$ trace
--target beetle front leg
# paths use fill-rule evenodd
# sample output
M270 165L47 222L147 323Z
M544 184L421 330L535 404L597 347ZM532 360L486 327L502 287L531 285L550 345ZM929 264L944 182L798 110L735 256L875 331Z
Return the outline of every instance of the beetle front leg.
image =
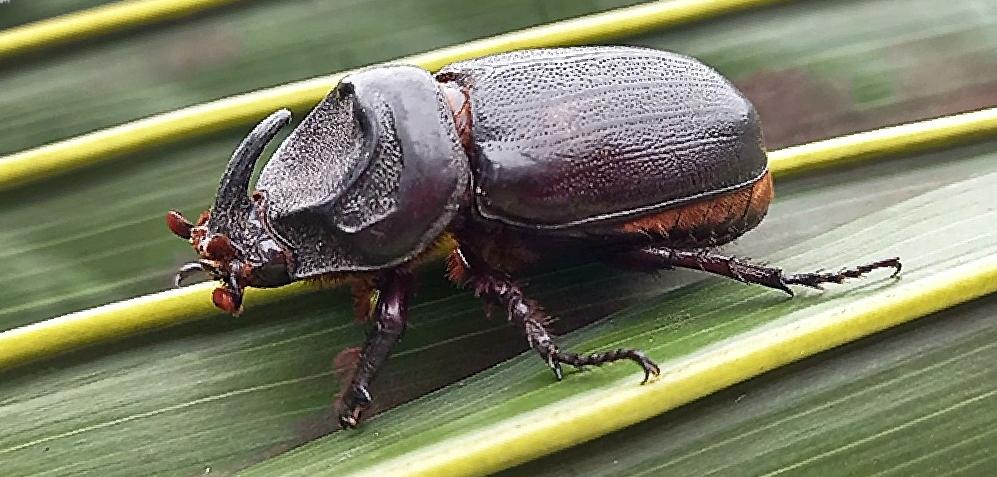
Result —
M360 422L362 415L372 404L373 399L369 391L369 385L389 356L393 348L405 330L407 320L408 302L414 287L414 278L408 270L396 269L384 273L378 285L379 293L375 314L375 327L368 335L349 385L344 391L341 398L342 408L339 418L340 425L344 428L354 428Z
M526 297L519 284L515 283L507 274L490 268L484 263L458 248L453 252L456 257L451 257L451 278L463 285L472 287L476 296L485 298L491 302L506 307L510 321L518 321L523 327L529 346L538 353L555 374L556 379L561 380L563 376L562 364L567 364L579 368L590 365L598 365L621 360L630 360L641 366L645 376L642 383L646 383L652 375L656 376L660 374L660 368L640 350L623 348L605 352L582 354L562 351L553 341L547 330L547 325L553 320L537 302ZM461 268L455 271L454 266Z
M758 284L794 295L788 285L798 285L822 290L821 284L830 283L842 283L849 278L859 278L875 269L890 268L894 269L893 277L900 273L902 266L899 258L889 258L831 273L818 272L786 275L780 268L751 263L736 257L722 255L706 250L678 250L662 247L650 247L626 254L620 257L626 264L649 269L673 268L677 267L704 271L747 283Z

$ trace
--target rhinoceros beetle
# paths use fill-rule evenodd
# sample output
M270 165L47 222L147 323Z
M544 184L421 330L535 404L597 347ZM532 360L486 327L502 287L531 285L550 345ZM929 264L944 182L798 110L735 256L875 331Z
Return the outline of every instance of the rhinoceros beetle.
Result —
M581 355L561 350L546 331L550 317L512 278L526 266L554 257L585 257L644 271L690 268L791 293L790 284L816 288L887 267L900 271L899 259L891 258L833 273L783 274L783 270L716 253L713 249L740 236L761 222L774 195L758 115L750 102L723 76L695 59L673 53L630 47L582 47L520 51L450 64L434 75L411 65L375 66L344 77L276 150L250 193L250 175L266 144L291 120L288 110L277 111L258 124L235 151L221 179L214 205L193 224L176 211L167 213L168 228L191 243L201 259L179 269L177 285L193 272L206 271L222 282L212 295L214 304L233 315L241 312L244 287L275 287L306 278L344 279L354 285L359 314L377 322L356 358L339 403L341 426L355 427L373 400L367 388L405 328L409 300L414 288L412 266L441 248L446 252L450 279L491 303L501 305L524 330L528 343L561 380L563 363L577 368L628 359L642 367L645 381L660 368L639 350L625 349Z

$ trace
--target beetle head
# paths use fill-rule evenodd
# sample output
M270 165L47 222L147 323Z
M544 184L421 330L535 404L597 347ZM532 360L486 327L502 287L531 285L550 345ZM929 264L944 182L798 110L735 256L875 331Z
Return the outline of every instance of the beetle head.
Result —
M250 197L248 193L249 183L255 164L266 145L290 119L290 112L283 109L272 114L256 126L235 151L220 182L215 202L209 211L202 213L196 223L192 223L175 210L166 214L167 225L173 233L190 242L200 259L182 266L176 276L175 283L178 287L186 278L196 273L205 272L222 282L214 291L211 298L215 305L226 312L236 315L241 312L244 287L274 287L289 283L291 278L288 272L288 254L268 229L265 216L266 204L265 194L257 192Z

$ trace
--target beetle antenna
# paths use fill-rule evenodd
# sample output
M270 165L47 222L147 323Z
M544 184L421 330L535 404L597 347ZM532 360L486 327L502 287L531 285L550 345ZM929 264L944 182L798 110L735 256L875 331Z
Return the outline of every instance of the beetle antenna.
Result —
M225 172L220 182L215 204L215 210L229 210L233 206L246 199L250 179L256 162L262 153L266 145L275 137L279 130L291 121L291 112L286 109L280 109L261 121L240 144L233 153Z

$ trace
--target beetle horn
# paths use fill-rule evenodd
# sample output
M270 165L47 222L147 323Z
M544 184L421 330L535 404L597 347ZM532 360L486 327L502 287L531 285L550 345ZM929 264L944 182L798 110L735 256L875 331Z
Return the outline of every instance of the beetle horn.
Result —
M215 210L229 210L233 206L246 199L250 179L256 162L262 153L266 145L275 137L279 130L291 121L291 112L284 108L271 114L257 125L235 150L220 182L215 204Z

